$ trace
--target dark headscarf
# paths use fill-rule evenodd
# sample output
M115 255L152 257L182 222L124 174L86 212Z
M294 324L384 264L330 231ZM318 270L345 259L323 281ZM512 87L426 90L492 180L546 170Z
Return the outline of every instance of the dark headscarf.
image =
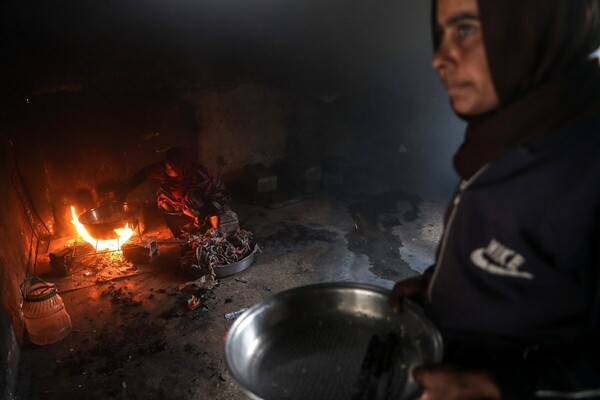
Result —
M500 107L488 114L464 118L468 123L465 139L454 158L455 169L463 179L468 179L485 164L501 157L517 147L529 144L550 133L569 126L587 118L600 115L600 73L597 59L589 60L589 55L600 46L600 0L478 0L483 39L492 79L500 100Z
M168 177L167 179L171 190L174 195L180 198L184 195L191 180L197 168L197 154L193 149L186 147L172 147L167 150L164 161L177 173L178 177Z

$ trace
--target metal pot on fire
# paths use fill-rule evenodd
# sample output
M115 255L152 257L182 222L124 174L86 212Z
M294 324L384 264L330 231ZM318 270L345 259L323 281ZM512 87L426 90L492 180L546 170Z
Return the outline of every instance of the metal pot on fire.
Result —
M129 224L129 228L134 229L138 227L140 220L141 214L139 206L125 202L115 202L111 203L107 203L95 208L93 208L81 214L78 218L80 223L84 226L88 233L96 239L103 240L117 239L119 236L114 230L124 228L126 224Z

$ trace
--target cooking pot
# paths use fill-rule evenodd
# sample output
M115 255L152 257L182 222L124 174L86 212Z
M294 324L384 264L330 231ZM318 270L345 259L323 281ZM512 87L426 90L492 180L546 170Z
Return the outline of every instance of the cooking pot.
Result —
M85 228L90 235L96 239L105 240L116 239L118 236L114 229L123 229L128 222L130 229L137 228L141 214L139 206L124 202L107 203L95 208L93 208L81 214L78 218L80 222Z

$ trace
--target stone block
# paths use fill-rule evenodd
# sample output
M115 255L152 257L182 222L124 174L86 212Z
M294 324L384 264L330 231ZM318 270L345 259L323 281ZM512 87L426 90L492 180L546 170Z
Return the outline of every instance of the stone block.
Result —
M158 249L156 236L151 238L135 239L124 244L121 248L124 259L134 263L138 263L142 264L151 262L154 256L158 254Z

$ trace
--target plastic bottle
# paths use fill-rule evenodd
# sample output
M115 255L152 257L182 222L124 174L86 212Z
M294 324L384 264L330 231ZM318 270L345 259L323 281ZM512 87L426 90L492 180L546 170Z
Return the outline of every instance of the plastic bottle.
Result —
M67 336L72 331L72 326L71 319L64 306L63 300L57 293L56 285L44 281L37 277L29 277L21 285L21 293L23 301L22 310L26 328L31 342L40 345L45 345L57 342Z

